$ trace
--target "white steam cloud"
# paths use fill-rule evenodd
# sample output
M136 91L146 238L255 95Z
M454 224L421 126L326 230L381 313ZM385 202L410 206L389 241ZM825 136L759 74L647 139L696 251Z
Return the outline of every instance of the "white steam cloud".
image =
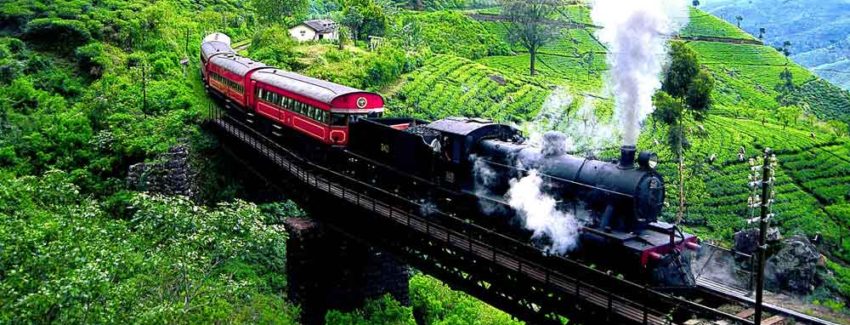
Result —
M580 228L578 218L557 208L557 201L542 191L543 180L538 174L536 170L532 170L528 175L518 180L511 180L511 187L507 194L509 205L515 209L525 228L533 231L533 239L546 240L550 242L545 249L549 253L563 255L575 248L578 243Z
M602 150L608 147L614 146L620 134L618 128L613 121L603 122L598 120L595 113L596 109L595 105L596 99L591 96L585 96L582 106L577 111L571 122L565 128L564 133L572 140L575 150L593 155L597 154Z
M667 42L670 36L687 24L689 11L685 0L594 0L592 8L591 17L595 23L603 27L597 31L597 36L608 48L609 53L607 58L610 69L610 82L616 97L616 110L623 128L623 141L625 145L636 145L641 122L653 111L652 96L661 85L660 78L663 65L668 57L667 53L668 49Z

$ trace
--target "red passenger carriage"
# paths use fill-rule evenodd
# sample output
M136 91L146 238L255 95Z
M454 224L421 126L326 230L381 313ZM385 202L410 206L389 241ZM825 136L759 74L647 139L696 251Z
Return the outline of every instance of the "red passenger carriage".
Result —
M276 129L281 130L285 127L313 138L325 144L337 146L346 146L349 140L348 129L349 123L365 117L379 117L383 114L384 103L383 97L377 94L277 69L238 55L230 47L229 40L223 34L213 34L206 39L201 48L202 72L206 87L218 93L227 100L251 114L260 115L270 122Z

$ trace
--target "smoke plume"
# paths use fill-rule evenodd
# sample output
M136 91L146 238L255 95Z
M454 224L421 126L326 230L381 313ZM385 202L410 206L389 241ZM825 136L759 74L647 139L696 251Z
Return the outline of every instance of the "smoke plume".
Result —
M544 240L550 242L546 249L548 253L563 255L575 248L578 242L580 227L578 219L573 215L558 209L556 200L542 191L543 180L538 174L536 170L532 170L528 175L518 180L511 180L511 187L507 194L509 205L516 210L525 228L533 231L533 239Z
M532 121L531 126L538 131L552 130L557 129L564 119L569 114L569 110L574 101L573 97L564 86L558 86L551 92L542 105L540 110L537 115Z
M603 26L597 33L597 37L609 48L607 58L610 70L609 82L616 95L616 110L623 128L623 145L636 145L641 122L653 111L652 96L661 85L660 78L662 67L668 57L667 39L687 24L689 11L685 0L594 0L591 16L595 24Z
M599 121L595 113L596 109L595 105L596 99L591 96L585 96L582 106L577 111L574 117L564 130L564 132L572 141L575 151L589 154L593 157L605 148L614 146L617 141L619 135L619 131L613 121L604 122Z
M474 188L475 194L479 196L478 202L481 211L488 215L503 211L502 210L502 206L485 198L495 196L491 189L497 186L501 177L504 176L491 168L485 160L477 156L473 156L473 166Z

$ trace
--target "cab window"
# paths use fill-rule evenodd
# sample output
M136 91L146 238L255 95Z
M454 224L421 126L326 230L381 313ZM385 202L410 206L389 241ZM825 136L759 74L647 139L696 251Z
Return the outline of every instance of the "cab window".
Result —
M331 114L331 122L330 124L334 126L344 126L348 125L348 115L344 114Z

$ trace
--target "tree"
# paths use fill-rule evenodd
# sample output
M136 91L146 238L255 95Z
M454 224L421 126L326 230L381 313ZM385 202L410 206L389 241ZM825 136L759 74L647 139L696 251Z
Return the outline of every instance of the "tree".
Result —
M304 19L310 9L310 0L251 0L255 11L259 18L259 22L263 24L280 24L287 27Z
M780 107L777 111L777 117L783 124L783 128L787 128L788 125L793 122L795 125L799 118L802 113L802 109L796 105L791 105L787 106Z
M775 89L778 93L776 100L779 104L783 106L789 106L792 102L792 97L796 87L793 82L793 75L791 71L786 67L779 75L781 82L776 85Z
M340 50L344 50L345 48L345 44L348 40L350 32L349 28L347 26L341 25L338 28L338 49Z
M850 126L847 122L834 120L829 120L831 121L827 121L827 124L833 131L837 136L844 136L850 134Z
M698 7L700 5L700 1L698 0L693 0L692 3L692 4L694 7Z
M342 14L341 24L348 27L353 35L354 40L365 40L369 36L383 36L387 27L388 21L387 17L382 6L373 0L348 0L345 4Z
M656 108L652 115L654 119L668 125L667 144L678 160L678 182L679 208L677 212L677 223L682 220L685 208L684 167L684 151L689 148L686 123L690 120L703 121L711 104L711 99L710 95L714 86L714 80L707 70L700 67L696 53L682 42L673 42L671 48L671 61L662 84L662 89L657 92L653 98Z
M786 57L790 56L791 52L790 53L792 44L790 41L784 41L782 46L781 51Z
M563 0L500 0L502 11L509 23L507 26L509 36L512 42L518 43L528 50L530 57L530 73L532 76L536 74L536 57L539 49L559 35L561 31L556 22L550 18L558 9L563 4Z
M758 38L762 41L766 32L766 28L762 27L760 28L759 29L759 34Z
M735 17L735 18L737 22L737 26L740 30L741 26L741 23L743 19L743 16L739 15Z

